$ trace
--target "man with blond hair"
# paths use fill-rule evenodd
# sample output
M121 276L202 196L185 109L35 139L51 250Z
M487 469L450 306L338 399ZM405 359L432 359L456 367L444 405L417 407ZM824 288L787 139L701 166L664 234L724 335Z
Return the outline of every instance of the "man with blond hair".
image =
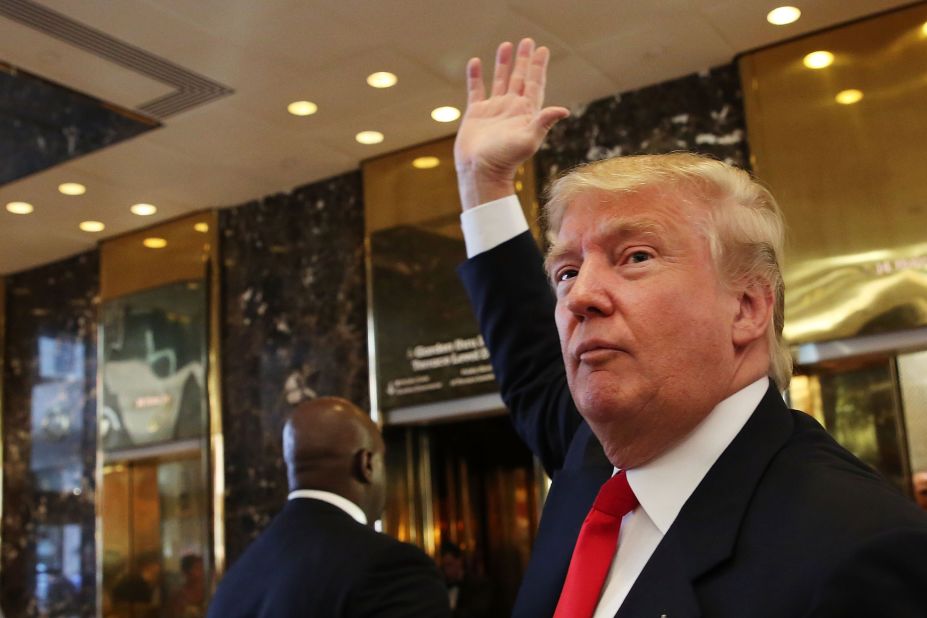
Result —
M469 261L460 269L490 351L503 396L519 433L554 478L514 614L534 618L660 617L926 616L927 608L927 519L913 504L836 443L810 416L787 409L779 392L787 387L792 364L783 338L782 217L771 194L740 169L691 153L615 158L583 166L552 183L546 213L553 242L543 264L512 188L515 169L535 153L552 125L569 114L565 108L543 106L548 51L529 40L499 46L491 89L487 97L479 59L467 64L468 106L454 145Z

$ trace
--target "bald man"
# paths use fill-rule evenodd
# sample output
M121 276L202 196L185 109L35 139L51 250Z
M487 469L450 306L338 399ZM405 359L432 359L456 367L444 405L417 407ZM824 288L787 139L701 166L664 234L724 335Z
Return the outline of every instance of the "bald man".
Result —
M222 580L209 608L209 618L366 617L450 617L447 593L434 563L419 549L374 531L371 526L383 510L385 498L384 442L376 424L361 409L341 398L324 397L301 404L287 421L283 433L283 450L290 490L287 506L234 564Z

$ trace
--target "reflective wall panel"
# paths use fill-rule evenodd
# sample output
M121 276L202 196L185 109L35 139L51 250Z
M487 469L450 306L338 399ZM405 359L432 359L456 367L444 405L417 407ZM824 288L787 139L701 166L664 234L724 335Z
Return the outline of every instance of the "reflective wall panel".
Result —
M488 354L463 288L456 274L456 266L467 258L460 226L460 207L453 161L453 138L446 138L373 159L363 164L365 220L368 250L368 284L372 405L376 412L387 412L405 408L434 405L497 393ZM515 181L530 221L537 221L537 204L534 197L533 166L527 165L520 169ZM502 407L497 397L486 403L487 408Z
M922 506L927 510L927 350L898 355L897 364L901 395L905 412L905 423L915 497Z
M835 339L927 325L927 183L922 182L927 151L927 86L927 36L922 28L927 19L927 4L918 3L910 7L745 55L740 60L754 170L778 198L788 221L790 241L784 270L786 285L786 337L794 343Z
M209 361L218 342L210 338L210 308L215 256L216 218L213 212L204 212L103 242L101 249L99 448L104 465L101 474L103 493L99 507L101 554L101 607L104 618L128 618L176 615L193 618L204 615L208 584L223 552L223 530L214 528L213 511L222 512L224 501L210 490L218 482L216 455L212 438L209 389L216 369Z

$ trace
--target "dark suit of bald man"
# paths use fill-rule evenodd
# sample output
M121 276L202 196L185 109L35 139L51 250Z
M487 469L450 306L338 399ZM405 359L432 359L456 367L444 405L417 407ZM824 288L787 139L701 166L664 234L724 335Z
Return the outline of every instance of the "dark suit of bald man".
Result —
M312 498L293 498L260 536L232 566L222 580L209 609L209 618L368 618L450 617L447 591L434 563L420 549L375 531L332 503Z

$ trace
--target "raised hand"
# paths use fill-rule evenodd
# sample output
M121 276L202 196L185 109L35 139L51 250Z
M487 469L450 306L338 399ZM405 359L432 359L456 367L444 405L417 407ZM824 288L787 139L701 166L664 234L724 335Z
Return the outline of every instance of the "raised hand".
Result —
M537 151L550 128L559 120L570 114L564 107L543 107L549 50L545 47L536 48L533 39L521 39L516 52L508 41L498 47L491 92L487 99L479 57L470 59L467 66L468 106L457 134L454 150L462 207L466 209L514 193L513 182L517 168Z

